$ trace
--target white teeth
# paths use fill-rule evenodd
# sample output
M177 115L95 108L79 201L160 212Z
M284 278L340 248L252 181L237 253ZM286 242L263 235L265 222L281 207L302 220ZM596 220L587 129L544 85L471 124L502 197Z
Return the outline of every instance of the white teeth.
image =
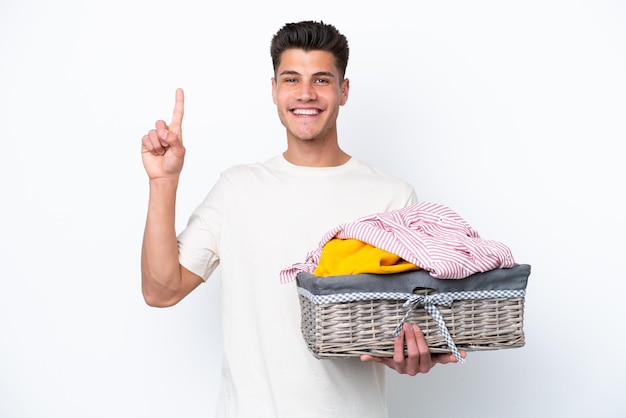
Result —
M314 115L318 114L318 111L315 109L296 109L292 112L295 114L300 115Z

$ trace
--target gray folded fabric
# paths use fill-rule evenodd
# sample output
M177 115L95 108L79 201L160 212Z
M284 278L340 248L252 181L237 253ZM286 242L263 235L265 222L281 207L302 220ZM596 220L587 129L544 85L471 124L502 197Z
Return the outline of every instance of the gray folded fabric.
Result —
M526 288L531 266L527 264L517 264L510 268L500 268L481 273L477 273L463 279L440 279L432 277L428 271L422 270L388 274L363 274L322 277L315 276L307 272L299 272L296 278L297 286L307 290L314 295L329 295L345 293L374 292L388 292L411 293L417 288L433 289L436 293L467 291L496 290L522 290Z

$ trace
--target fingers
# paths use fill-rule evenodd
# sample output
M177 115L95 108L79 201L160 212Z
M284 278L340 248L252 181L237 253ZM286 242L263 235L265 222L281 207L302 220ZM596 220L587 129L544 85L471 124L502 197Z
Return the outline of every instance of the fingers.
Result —
M169 126L162 120L156 121L154 128L142 137L142 158L146 171L151 179L166 177L175 178L180 174L183 165L185 153L186 152L182 142L182 130L181 128L184 110L184 95L182 89L177 89L174 109L171 122Z
M176 92L175 104L171 122L169 126L162 120L157 121L155 125L156 131L162 146L166 149L171 146L173 150L182 148L182 123L184 112L184 94L182 89L178 88Z
M184 112L184 93L182 89L177 88L175 98L175 104L171 122L169 126L162 120L158 120L155 124L155 129L150 130L142 139L142 144L144 152L149 152L155 155L164 155L168 148L172 147L175 153L182 154L182 127L182 123Z
M142 144L144 151L152 153L154 155L163 155L169 146L167 141L168 133L168 128L164 121L160 120L155 123L155 129L150 130L142 139Z
M381 363L388 367L397 371L398 371L395 366L395 363L393 358L385 357L377 357L370 355L364 354L360 356L360 360L364 362L374 362Z
M171 122L170 125L170 130L175 134L180 134L182 131L182 124L184 113L184 93L182 89L178 88L175 95L175 104Z
M364 354L360 356L360 360L364 362L372 361L381 362L382 360L383 359L379 357L375 357L371 355Z
M437 354L432 356L432 359L434 363L445 364L458 362L457 358L455 357L453 353L446 353L442 354ZM466 358L467 354L465 351L461 350L459 351L461 355L461 356L464 360Z
M163 155L167 149L166 144L162 143L158 137L157 131L153 129L146 134L142 138L142 151L150 153L154 155Z
M369 355L360 355L361 361L373 361L382 363L402 374L407 374L413 376L419 373L428 373L436 363L444 364L458 362L453 353L435 354L431 354L430 349L424 335L419 326L406 323L403 327L399 335L394 340L394 352L393 357L376 357ZM466 352L462 350L460 352L462 357L466 358Z
M409 329L410 325L409 324L405 324L399 335L395 338L394 343L394 352L393 359L396 366L396 370L400 371L403 366L405 359L405 350L404 352L405 340L406 334ZM414 349L415 347L407 347L407 350L410 354L412 348Z
M151 131L158 139L161 145L166 149L170 144L168 141L168 134L171 132L166 123L162 120L158 120L155 124L155 130Z
M419 362L418 369L417 373L427 373L434 365L431 355L430 350L424 336L421 330L418 325L413 325L413 333L418 350Z
M404 372L412 376L413 376L419 373L427 373L432 368L433 364L429 348L425 340L423 333L417 325L405 324L403 329L404 333L404 339L403 343L406 343L407 351L407 356L404 360Z
M435 364L431 356L430 350L423 334L419 326L410 324L404 324L403 329L401 334L394 343L394 359L395 367L399 372L408 374L413 376L419 373L428 373ZM400 351L397 346L398 344L402 346L406 345L406 358L404 355L404 350Z

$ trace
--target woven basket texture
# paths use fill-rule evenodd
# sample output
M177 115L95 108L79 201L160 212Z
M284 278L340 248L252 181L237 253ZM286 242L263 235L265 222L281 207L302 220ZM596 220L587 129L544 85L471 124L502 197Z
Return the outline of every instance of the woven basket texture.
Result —
M394 350L394 330L402 320L408 308L404 307L404 300L373 300L320 304L313 303L307 298L300 295L302 333L311 352L318 358L334 358L357 357L364 353L380 357L392 357ZM437 306L458 349L469 351L492 350L521 347L525 344L523 325L524 297L512 298L455 300L450 307ZM420 326L432 353L444 353L450 351L435 321L422 307L415 307L406 321Z

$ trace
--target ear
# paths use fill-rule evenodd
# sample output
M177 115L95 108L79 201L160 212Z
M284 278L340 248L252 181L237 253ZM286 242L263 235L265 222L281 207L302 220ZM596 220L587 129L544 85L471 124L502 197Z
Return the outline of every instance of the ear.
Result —
M350 85L349 80L347 78L343 80L341 87L341 96L340 105L343 106L347 101L349 93L349 89Z
M273 76L271 79L272 85L272 97L274 104L277 104L276 92L277 82L276 84L276 80Z

